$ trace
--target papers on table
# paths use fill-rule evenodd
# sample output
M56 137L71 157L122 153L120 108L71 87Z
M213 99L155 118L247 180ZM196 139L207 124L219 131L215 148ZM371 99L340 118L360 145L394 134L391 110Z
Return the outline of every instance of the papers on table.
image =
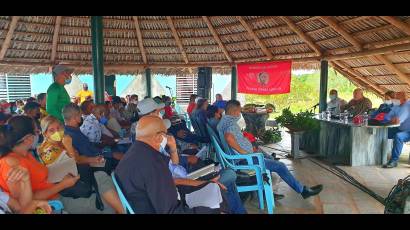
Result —
M187 205L191 208L202 206L205 207L214 208L212 209L220 208L220 203L222 203L222 197L219 186L215 183L211 183L199 190L186 195L185 198Z
M47 165L48 171L48 182L52 183L56 183L62 181L64 177L68 174L72 174L73 176L77 176L78 172L75 160L67 155L65 150L63 151L57 159L56 161L51 164Z

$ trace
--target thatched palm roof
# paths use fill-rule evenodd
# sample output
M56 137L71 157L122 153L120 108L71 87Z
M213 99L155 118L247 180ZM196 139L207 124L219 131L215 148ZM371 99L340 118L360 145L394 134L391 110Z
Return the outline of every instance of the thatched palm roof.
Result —
M334 16L330 17L312 16L135 16L104 16L103 20L104 24L104 54L106 74L115 73L139 73L148 66L156 73L177 74L195 72L192 68L200 66L214 66L214 72L229 73L230 67L236 63L270 60L293 59L293 68L318 68L320 58L328 59L333 67L356 84L381 94L388 89L398 91L402 90L409 91L410 77L410 16L397 17L385 16ZM17 73L29 73L48 72L52 63L65 63L76 67L78 73L92 73L90 16L0 16L0 72Z

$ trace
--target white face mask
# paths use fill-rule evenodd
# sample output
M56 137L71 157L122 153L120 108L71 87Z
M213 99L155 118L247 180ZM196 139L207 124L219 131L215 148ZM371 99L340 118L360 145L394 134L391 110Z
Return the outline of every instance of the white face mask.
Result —
M385 99L384 104L388 104L388 105L392 104L392 100L386 100Z
M401 104L400 100L396 99L393 99L392 102L393 105L397 106Z
M161 149L165 149L165 148L167 144L167 138L163 136L162 142L160 144L160 152L161 150Z

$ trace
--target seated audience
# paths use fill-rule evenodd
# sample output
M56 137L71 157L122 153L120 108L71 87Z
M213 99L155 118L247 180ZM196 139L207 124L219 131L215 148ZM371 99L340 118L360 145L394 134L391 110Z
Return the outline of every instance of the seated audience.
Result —
M209 105L207 109L207 113L208 123L213 130L217 133L217 126L222 116L221 110L217 107L213 105Z
M196 107L196 105L195 101L197 97L197 95L195 94L191 94L189 103L187 108L187 112L190 116L192 112Z
M341 111L343 111L343 113L346 109L348 112L354 116L367 112L372 108L372 104L370 100L363 95L363 90L359 88L358 88L354 90L353 95L353 99L349 101L349 103L345 105L341 106Z
M36 102L28 102L28 104L27 102L23 108L24 114L24 115L28 116L32 118L38 123L41 117L40 106L41 105Z
M68 213L99 213L100 211L96 209L96 201L97 197L95 193L91 194L88 198L76 198L60 196L59 193L78 185L79 176L74 176L67 174L61 181L54 184L47 181L48 175L48 170L46 166L36 160L29 149L35 144L35 126L33 120L26 116L17 116L10 119L7 126L7 132L2 134L6 136L7 144L1 146L0 163L0 188L11 197L18 197L23 192L23 188L16 183L9 180L11 169L16 167L23 168L28 171L33 200L41 200L60 199ZM114 213L114 209L118 213L122 213L122 207L112 182L110 176L103 172L95 172L94 175L98 186L99 192L105 205L104 212Z
M24 110L23 111L24 103L22 100L19 99L15 101L16 107L15 113L18 114L23 114Z
M172 103L172 99L170 97L166 96L164 97L164 101L163 103L165 104L164 111L165 112L164 117L166 119L171 119L173 116L173 110L171 105Z
M191 117L193 117L197 119L197 121L203 124L206 124L207 122L207 117L206 113L208 105L208 100L206 99L202 99L202 98L198 100L197 105L194 111L192 112Z
M380 105L378 109L374 111L370 114L369 124L382 124L390 122L390 121L386 119L386 115L390 112L393 107L393 106L397 106L400 105L400 100L396 99L395 98L395 92L393 91L389 91L385 93L384 98L384 102Z
M391 158L387 164L383 165L383 168L392 168L397 167L399 158L401 154L403 147L404 143L410 140L410 103L407 99L407 96L405 92L397 92L396 95L396 99L400 100L400 105L393 106L390 111L386 116L386 120L390 120L392 124L400 124L400 127L390 128L388 134L389 139L393 139L393 145Z
M136 213L147 214L207 213L219 213L218 209L212 209L204 207L187 208L178 198L177 189L168 166L169 162L169 158L160 153L161 146L166 145L166 137L167 129L164 121L157 116L145 116L140 119L137 125L136 141L131 147L120 162L115 171L120 185L125 195L131 206Z
M220 110L222 110L222 113L225 109L227 101L225 100L223 100L223 98L221 94L216 94L216 101L212 104L215 106Z
M40 119L41 119L47 116L48 114L46 110L46 106L47 94L45 93L40 93L37 97L37 101L40 105L40 111L41 115Z
M340 108L345 105L346 105L347 102L344 100L338 97L338 91L334 89L332 89L331 91L330 89L329 96L330 100L327 104L327 108L332 114L336 115L340 114L341 110Z
M115 166L122 157L123 154L121 153L111 151L105 151L101 148L99 148L96 144L89 141L88 137L83 134L79 126L81 118L81 113L80 109L77 105L72 103L67 105L63 109L63 113L65 124L64 132L72 138L72 144L74 148L80 156L89 157L100 162L93 162L96 164L101 163L103 156L105 159L105 171L110 173Z
M122 127L128 127L131 125L128 120L127 122L125 115L124 114L125 107L121 98L117 96L113 96L112 99L112 106L110 110L110 117L116 120L121 126Z
M238 124L237 123L240 118L241 110L241 106L239 101L235 100L230 100L227 104L225 114L221 119L217 127L220 138L224 138L228 144L236 153L240 154L244 154L253 153L253 147L251 143L248 139L244 137ZM264 158L264 161L267 169L278 174L293 190L302 195L303 199L319 194L323 188L323 186L319 185L309 188L303 185L298 181L293 176L289 171L284 163L271 159Z

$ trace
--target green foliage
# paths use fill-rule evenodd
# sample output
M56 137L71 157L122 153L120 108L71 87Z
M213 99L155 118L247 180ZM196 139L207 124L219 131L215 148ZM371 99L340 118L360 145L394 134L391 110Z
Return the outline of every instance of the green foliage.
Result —
M275 105L277 111L279 111L290 106L290 110L295 113L309 109L319 101L320 81L320 74L318 70L313 73L300 75L293 75L291 81L291 91L289 94L271 95L252 95L246 94L245 97L246 103L263 104L271 103ZM337 89L339 93L339 97L348 101L352 98L353 90L357 87L347 80L347 79L330 68L328 75L329 78L328 83L328 92L332 89ZM369 98L372 102L374 107L377 107L383 101L371 92L365 92L365 96ZM281 115L278 113L271 114L271 119L279 115Z
M273 128L263 131L259 136L260 140L265 144L270 144L280 142L282 139L281 133L279 129L280 128Z
M276 120L279 126L286 127L291 131L303 131L307 130L318 129L319 125L318 121L313 118L315 114L312 110L307 110L303 112L302 111L296 114L292 113L290 109L290 107L283 109L282 114L276 118Z

